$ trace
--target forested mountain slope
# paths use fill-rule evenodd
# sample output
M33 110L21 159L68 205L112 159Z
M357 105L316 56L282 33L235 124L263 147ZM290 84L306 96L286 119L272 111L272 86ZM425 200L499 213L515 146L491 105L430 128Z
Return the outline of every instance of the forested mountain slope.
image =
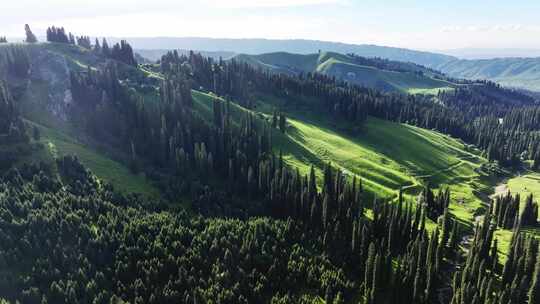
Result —
M321 112L309 110L310 103L319 108L322 103L316 98L311 98L303 107L287 108L284 100L261 93L256 99L256 111L271 116L274 109L281 108L289 118L287 125L290 130L286 135L276 131L274 153L283 152L286 161L298 166L303 174L309 173L310 166L314 165L320 175L328 162L363 179L365 188L373 195L381 197L393 197L399 187L408 186L411 194L418 193L421 182L428 181L434 173L433 186L452 183L453 169L463 168L462 176L475 177L473 169L486 162L469 152L463 144L433 132L405 125L397 124L370 117L362 128L358 128L354 123L338 124ZM103 66L105 62L102 58L86 51L60 44L46 44L29 48L35 69L31 74L29 83L21 97L21 108L25 115L41 130L43 142L59 155L74 153L99 176L121 188L133 189L137 185L137 192L155 192L145 178L133 174L127 178L129 171L121 165L116 166L104 165L106 160L99 160L98 156L120 160L125 157L116 147L106 146L81 131L81 124L69 122L70 111L65 103L70 103L73 96L69 72L84 72L88 68ZM215 97L194 90L193 101L203 103L206 107L194 108L210 121ZM139 72L129 67L124 67L124 74L139 77L147 77L146 84L158 84L161 76L143 71ZM132 82L133 87L142 91L146 102L159 99L158 92ZM454 193L463 193L459 197L477 205L477 200L471 192L460 187ZM238 111L246 115L253 112L240 106ZM235 118L236 123L241 123L245 116L238 114ZM415 147L411 150L397 148L404 146ZM315 140L319 140L322 145L312 144ZM77 149L84 149L90 152L83 153ZM402 143L395 146L391 143Z
M392 259L408 252L422 260L435 259L435 255L420 256L406 247L425 248L439 242L424 231L419 210L407 205L408 213L382 202L371 208L372 220L364 220L363 186L327 165L319 182L313 170L304 177L275 154L269 155L268 137L263 131L270 124L241 109L235 114L230 103L195 92L192 100L190 89L171 79L161 85L157 101L152 99L158 92L137 86L136 77L140 73L118 62L116 69L109 65L72 71L69 82L72 99L67 108L55 107L52 119L63 119L79 128L77 135L98 138L109 144L120 143L126 138L132 144L128 147L116 146L119 150L130 151L131 170L154 168L178 182L167 189L175 194L190 193L192 209L197 212L240 219L218 219L190 217L166 204L148 203L135 197L119 195L87 171L76 158L58 156L54 162L16 166L4 174L1 181L2 243L0 254L3 264L1 297L31 303L45 300L57 303L128 301L132 302L209 301L242 303L280 301L311 303L315 301L355 301L368 298L390 301L394 298L427 299L432 296L429 292L414 294L408 283L396 282L391 295L385 293L378 280L364 279L364 271L371 277L375 269L382 269L386 275L411 281L415 270L402 261L403 267L411 270L409 276L393 270ZM411 227L410 234L396 228L395 241L388 242L384 229L390 222ZM50 63L34 64L19 80L29 81L33 72ZM162 112L157 117L161 135L151 138L156 109ZM266 215L265 219L245 220L242 212ZM18 142L39 145L38 135L31 139L22 137ZM149 100L136 100L141 95L126 95L135 89L145 93ZM220 186L227 186L234 200L222 195ZM121 83L114 80L124 72L131 74ZM119 125L134 122L133 133ZM203 110L199 98L206 98L209 111ZM174 150L174 159L169 149L176 141L181 147ZM93 99L97 87L101 93L102 99ZM66 47L76 54L82 50ZM176 118L176 122L170 125L167 120ZM129 84L130 90L124 90L123 84ZM362 281L372 282L361 288ZM423 242L413 241L422 235ZM295 289L288 285L295 281Z
M215 60L196 54L167 53L158 64L137 65L130 44L100 44L59 42L51 36L52 43L0 47L1 103L0 148L26 152L13 155L0 179L0 263L0 296L11 301L69 303L165 303L169 302L272 303L535 303L538 289L538 242L519 230L537 224L530 216L520 218L515 199L503 198L493 205L486 198L496 174L501 172L495 162L510 169L531 162L533 171L540 165L538 127L535 121L540 112L531 98L489 83L475 83L431 96L394 94L348 84L318 72L305 75L267 73L240 62ZM113 179L110 171L91 161L99 156L122 168L120 178L147 186L146 197L127 195L133 187ZM508 232L508 223L515 222L512 243L502 253L494 240L495 230ZM62 149L75 154L95 172L87 171L77 158L63 156ZM538 209L531 199L525 210ZM470 243L459 240L474 233ZM527 250L527 259L519 258L521 250ZM479 214L487 217L475 225Z

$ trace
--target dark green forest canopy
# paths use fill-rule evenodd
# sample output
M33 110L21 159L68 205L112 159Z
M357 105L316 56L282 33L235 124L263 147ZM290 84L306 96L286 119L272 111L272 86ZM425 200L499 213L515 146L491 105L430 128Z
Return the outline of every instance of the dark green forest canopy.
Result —
M271 302L286 303L311 303L320 295L327 303L346 302L375 303L432 303L452 259L456 257L459 236L456 223L445 213L437 230L430 234L424 229L425 216L400 200L398 205L378 204L373 208L373 221L361 216L352 220L350 208L344 216L330 206L326 195L321 210L314 209L308 219L289 217L286 221L266 217L241 220L195 216L183 212L169 211L167 206L146 202L135 196L126 196L115 193L111 186L102 184L74 158L68 157L56 161L61 180L52 175L50 166L26 166L8 171L0 181L0 261L3 271L0 275L0 289L4 298L21 300L25 303L106 303L118 301L141 303L198 302L233 303ZM497 263L497 242L493 240L493 226L485 225L478 228L463 271L454 274L452 303L491 303L506 299L513 303L536 303L540 266L537 240L515 233L509 258L504 267ZM502 283L512 288L497 289L497 274L502 275Z
M124 196L114 192L110 185L102 185L75 158L67 157L56 161L61 179L51 176L48 166L24 166L19 170L13 169L5 174L0 183L0 224L1 234L0 260L5 271L0 277L2 295L8 299L17 298L26 303L41 303L45 298L50 303L106 303L115 298L135 303L193 302L245 303L277 301L309 303L319 295L329 300L336 299L347 300L358 299L358 290L364 290L362 297L373 300L395 302L397 298L425 302L432 296L430 289L422 291L437 279L438 267L443 267L441 253L434 254L436 247L450 255L456 250L447 244L437 242L437 232L430 237L423 227L425 218L411 210L410 204L399 208L382 203L374 208L374 221L367 221L362 215L354 217L349 208L346 214L330 205L327 195L320 210L314 207L309 219L294 217L283 220L263 218L244 220L209 218L168 211L167 207L145 202L134 196ZM413 265L425 265L433 268L427 273ZM391 235L385 228L389 225L395 227ZM450 237L449 230L444 230L443 239ZM398 268L394 268L393 257L397 258ZM412 289L415 276L417 281Z

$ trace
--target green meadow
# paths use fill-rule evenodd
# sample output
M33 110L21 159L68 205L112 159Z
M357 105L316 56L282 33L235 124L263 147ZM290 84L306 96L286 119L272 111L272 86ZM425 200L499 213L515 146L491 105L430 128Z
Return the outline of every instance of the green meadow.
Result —
M287 113L287 128L285 134L278 130L272 130L272 138L276 153L281 153L288 164L299 169L302 174L307 174L311 166L315 167L318 176L322 176L322 171L327 163L341 170L350 177L355 176L361 179L364 189L374 197L390 199L396 198L399 189L404 188L407 200L415 200L424 185L429 184L434 188L450 187L453 199L451 211L465 226L472 228L475 217L483 211L482 197L488 195L493 187L482 168L488 161L477 150L455 139L437 132L412 126L369 117L361 128L357 128L357 124L335 120L322 113L315 113L305 108L287 108L279 98L264 96L259 96L254 110L248 110L231 102L231 115L234 121L238 121L250 112L258 118L259 123L270 126L272 112L277 108ZM193 91L194 109L209 120L212 116L212 103L217 97L212 94Z

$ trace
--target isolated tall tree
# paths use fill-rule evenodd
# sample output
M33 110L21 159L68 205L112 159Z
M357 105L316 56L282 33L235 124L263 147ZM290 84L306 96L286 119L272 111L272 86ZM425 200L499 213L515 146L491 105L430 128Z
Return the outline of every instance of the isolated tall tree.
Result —
M279 116L279 127L281 132L285 133L286 129L286 117L284 113L280 113Z
M31 30L28 24L25 24L25 31L26 37L25 42L30 43L35 43L37 42L37 38L36 37Z
M94 47L94 51L97 53L101 53L101 48L99 40L96 37Z
M522 213L521 218L521 223L523 226L528 225L535 225L537 221L538 215L538 207L537 203L533 201L533 196L531 193L526 199L525 206Z
M102 44L102 48L101 48L103 56L107 56L106 57L110 56L110 48L109 48L107 40L104 38L103 37Z

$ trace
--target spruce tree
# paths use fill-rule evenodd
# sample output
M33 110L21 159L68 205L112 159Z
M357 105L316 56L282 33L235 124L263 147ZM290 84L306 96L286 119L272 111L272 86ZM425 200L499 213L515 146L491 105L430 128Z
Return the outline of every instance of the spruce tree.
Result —
M102 55L106 57L108 57L112 54L110 54L110 49L107 41L106 38L103 38L101 46Z
M25 36L26 34L25 42L28 43L35 43L37 42L37 38L36 37L31 30L28 24L25 24Z
M281 112L279 115L279 128L282 133L285 133L286 131L286 118L285 114Z

